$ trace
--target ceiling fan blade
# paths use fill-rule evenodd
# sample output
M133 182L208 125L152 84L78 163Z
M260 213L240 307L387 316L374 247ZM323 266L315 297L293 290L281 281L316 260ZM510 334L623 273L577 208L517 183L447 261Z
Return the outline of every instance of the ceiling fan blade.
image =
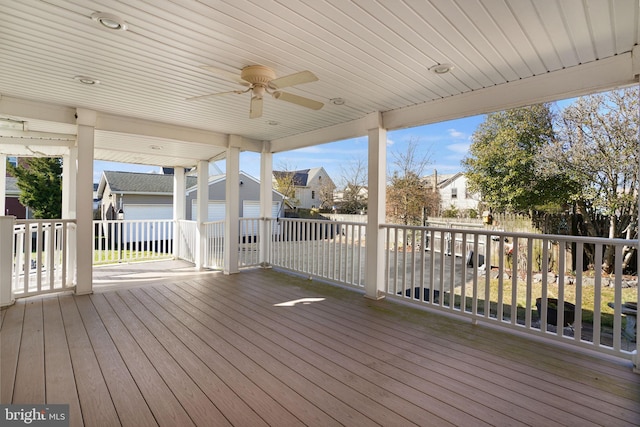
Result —
M278 91L273 93L273 97L277 99L292 103L308 108L315 110L321 109L325 105L321 102L289 93L285 92Z
M192 97L185 99L188 101L193 101L200 100L223 95L232 94L241 94L247 92L245 91L241 91L238 90L234 91L229 91L216 93Z
M254 96L251 98L250 109L250 118L252 119L261 117L263 112L263 98Z
M241 79L239 71L238 73L231 72L224 70L211 66L201 66L200 68L208 71L217 76L227 80L235 82L244 86L249 86L250 83L246 81Z
M269 82L269 86L274 89L278 89L311 82L317 81L318 79L311 71L307 71L300 72L278 78L274 79Z

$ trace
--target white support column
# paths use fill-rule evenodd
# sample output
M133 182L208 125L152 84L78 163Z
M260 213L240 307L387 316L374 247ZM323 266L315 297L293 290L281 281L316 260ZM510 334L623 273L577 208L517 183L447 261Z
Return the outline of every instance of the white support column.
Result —
M239 237L239 171L239 157L240 153L239 142L239 137L231 134L230 139L229 147L226 154L226 184L225 193L226 197L225 210L224 262L223 270L224 274L233 274L239 271L238 265Z
M76 215L77 197L76 199L77 187L77 163L78 149L76 145L75 147L71 147L68 154L63 156L62 189L62 219L75 219Z
M270 251L271 235L272 231L266 218L272 217L273 191L273 184L272 180L273 168L273 154L268 150L269 144L265 142L261 154L260 181L260 215L261 219L259 231L260 238L259 247L259 262L261 266L266 267L270 265Z
M12 286L13 264L13 244L0 244L0 307L12 305L15 301ZM0 216L0 241L5 242L12 242L14 238L14 232L15 216Z
M177 258L179 254L179 245L177 237L179 226L178 221L185 220L186 193L185 182L185 171L183 167L174 167L173 188L173 216L174 228L173 237L174 241L173 248L173 257Z
M3 216L7 214L6 209L6 169L7 155L0 155L0 216Z
M77 166L76 185L76 219L77 223L75 241L77 252L77 267L76 294L92 294L93 250L93 172L94 150L94 137L96 117L96 111L77 109L77 116ZM74 244L71 240L70 245Z
M209 171L208 173L209 163L205 160L200 160L197 165L197 206L196 219L197 223L196 246L195 263L197 269L203 269L205 264L205 247L206 239L204 223L208 220L208 208L209 196L208 185Z
M386 282L384 264L384 233L380 233L380 224L384 224L385 218L386 190L386 151L387 133L385 129L380 127L368 130L368 220L366 228L366 262L365 285L365 297L373 299L379 299L384 297L381 291L384 291Z
M76 195L77 191L77 162L78 150L77 145L69 149L69 154L63 156L62 193L62 219L77 219L77 199ZM72 226L67 231L66 239L67 263L66 267L68 272L76 272L77 260L76 231ZM65 286L71 287L76 279L75 274L67 274L68 281ZM70 242L74 244L67 244Z

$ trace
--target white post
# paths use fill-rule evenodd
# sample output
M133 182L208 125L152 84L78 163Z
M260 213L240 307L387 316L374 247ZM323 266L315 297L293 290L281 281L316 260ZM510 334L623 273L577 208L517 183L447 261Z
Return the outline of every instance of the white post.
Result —
M69 240L68 244L77 246L77 271L76 294L80 295L92 293L93 249L93 172L94 150L94 134L96 118L96 111L77 109L77 145L78 149L77 160L78 165L76 179L76 210L77 222L75 242Z
M379 127L368 130L368 219L366 229L366 262L365 285L365 297L373 299L379 299L384 297L382 293L386 282L384 264L384 234L380 232L380 225L384 223L385 219L386 189L386 151L387 133L385 129Z
M260 239L259 244L259 262L261 266L266 267L270 264L270 244L272 237L272 230L268 225L269 223L267 219L272 216L273 192L273 184L272 180L273 168L273 154L267 150L269 144L265 141L261 155L260 180L260 215L261 219L260 223L259 232Z
M0 216L3 216L7 214L6 209L6 169L7 155L0 155Z
M77 164L78 148L75 146L70 148L69 153L63 156L62 195L62 219L77 219L77 199L76 195L77 191ZM74 281L77 279L75 274L76 270L77 251L76 240L76 228L72 224L67 230L65 238L66 256L67 263L66 268L67 273L65 286L69 287L73 286Z
M77 165L78 147L71 147L68 154L63 156L62 191L62 219L75 219L76 215L77 197L76 199L77 185Z
M224 244L224 261L223 270L224 274L233 274L239 272L238 263L239 259L238 255L239 247L239 188L240 184L239 175L239 157L240 151L238 137L231 134L229 146L227 150L226 157L225 217Z
M196 218L197 226L196 241L195 266L199 269L203 269L205 264L205 247L206 239L204 222L208 221L208 204L209 200L208 177L209 162L205 160L200 160L197 165L197 205Z
M14 242L14 232L15 216L0 216L0 241L5 242L4 244L0 244L0 307L12 305L15 301L13 293L12 281L13 271L13 244L6 244L6 242Z
M185 219L186 194L185 181L185 171L183 167L174 167L173 188L173 221L174 229L172 237L173 239L173 257L177 258L179 254L179 245L178 234L179 226L178 221Z

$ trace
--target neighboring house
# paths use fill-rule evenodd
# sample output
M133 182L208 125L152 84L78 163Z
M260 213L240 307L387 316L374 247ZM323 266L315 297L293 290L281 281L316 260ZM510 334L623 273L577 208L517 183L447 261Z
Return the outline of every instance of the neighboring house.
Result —
M118 219L120 212L122 218L127 220L150 219L173 219L173 175L143 173L112 171L104 171L98 184L97 197L100 201L100 218L107 220ZM187 177L188 185L195 185L195 177Z
M466 176L461 172L455 174L438 177L437 187L440 194L441 202L441 211L454 207L460 212L478 209L480 198L479 194L471 193L468 190L468 185Z
M97 195L100 200L100 218L105 219L118 219L120 213L122 218L127 220L150 219L173 219L173 182L174 178L172 174L163 174L104 171L98 186ZM240 176L240 217L259 217L259 182L241 171ZM224 219L225 182L227 178L223 175L217 175L209 178L209 221ZM187 176L186 181L187 196L185 218L194 219L195 209L191 208L197 197L196 190L197 177ZM273 212L276 217L280 211L280 205L284 197L280 194L274 191L273 196L274 204Z
M20 203L19 199L20 191L17 185L17 179L8 175L6 179L5 208L6 212L2 213L5 215L10 215L14 216L19 219L26 219L28 214L28 209Z
M260 218L260 182L256 179L240 171L239 198L239 216L246 218ZM223 174L209 176L208 189L209 187L208 221L215 221L225 219L226 199L226 176ZM196 220L197 189L195 185L187 188L186 219ZM275 218L283 216L282 204L284 200L284 195L274 190L272 192L272 200L271 217Z
M307 169L294 171L273 171L274 187L278 179L291 176L295 190L295 194L293 203L294 207L306 209L321 208L331 208L333 204L333 192L336 186L322 166L321 167ZM323 200L323 195L328 195L328 200ZM325 206L321 206L324 202Z

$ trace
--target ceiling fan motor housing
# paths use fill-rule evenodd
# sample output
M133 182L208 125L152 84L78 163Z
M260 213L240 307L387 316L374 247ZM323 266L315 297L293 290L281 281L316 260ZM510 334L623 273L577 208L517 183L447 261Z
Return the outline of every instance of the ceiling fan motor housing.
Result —
M270 81L275 79L276 76L274 71L270 68L265 66L259 65L253 65L245 67L241 71L241 78L246 81L254 85L262 86L267 87Z

